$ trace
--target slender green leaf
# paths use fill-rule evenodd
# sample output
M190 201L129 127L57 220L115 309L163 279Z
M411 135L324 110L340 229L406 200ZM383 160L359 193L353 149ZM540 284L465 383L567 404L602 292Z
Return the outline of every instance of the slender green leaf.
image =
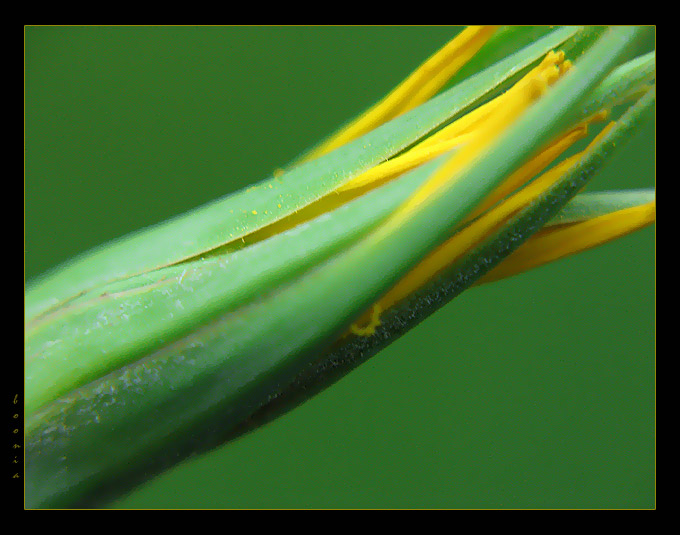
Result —
M641 190L614 191L582 193L570 200L558 214L549 221L546 225L558 225L582 221L652 202L655 198L655 191L651 189L643 189Z
M587 100L582 105L578 111L578 118L586 117L602 109L615 107L646 92L649 88L649 83L654 80L656 72L656 63L655 52L650 52L626 63L617 68L592 92Z

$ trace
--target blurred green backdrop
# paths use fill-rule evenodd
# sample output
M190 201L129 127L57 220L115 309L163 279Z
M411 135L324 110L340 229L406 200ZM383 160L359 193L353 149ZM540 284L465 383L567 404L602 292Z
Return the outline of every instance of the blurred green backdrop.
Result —
M655 229L648 228L619 241L499 283L470 290L324 393L264 428L198 458L190 459L113 504L121 508L654 508L655 466ZM76 254L105 241L162 220L260 180L379 99L461 28L449 27L38 27L25 28L25 271L26 281ZM595 181L591 189L650 187L655 183L655 125L650 123ZM654 47L652 35L643 49Z

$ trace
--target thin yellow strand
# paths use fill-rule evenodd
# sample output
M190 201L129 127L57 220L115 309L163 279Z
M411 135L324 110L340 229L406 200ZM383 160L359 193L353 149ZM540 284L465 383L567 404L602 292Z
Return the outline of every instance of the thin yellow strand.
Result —
M427 60L406 79L381 101L318 148L314 150L307 156L307 160L319 157L353 140L426 101L439 91L454 74L484 45L495 31L498 26L472 26L467 28L451 41Z
M382 310L379 302L372 307L368 321L363 327L357 322L350 326L350 333L360 336L369 336L375 333L376 328L381 325L380 316Z
M400 175L457 147L463 145L473 139L473 134L466 134L450 139L444 140L437 144L430 144L426 146L418 145L398 157L386 161L361 174L340 187L335 191L340 192L347 191L368 186L377 187Z
M646 204L622 210L588 220L544 229L532 237L499 265L479 280L476 284L483 284L503 279L556 260L587 250L631 233L653 223L655 219L655 201Z

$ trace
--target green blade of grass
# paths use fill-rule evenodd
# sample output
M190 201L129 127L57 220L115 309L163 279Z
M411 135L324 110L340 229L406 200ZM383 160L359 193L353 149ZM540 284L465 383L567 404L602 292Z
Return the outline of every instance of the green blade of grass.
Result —
M655 198L655 191L651 189L642 189L641 190L611 191L581 193L569 201L560 212L559 211L545 226L560 225L582 221L652 202Z

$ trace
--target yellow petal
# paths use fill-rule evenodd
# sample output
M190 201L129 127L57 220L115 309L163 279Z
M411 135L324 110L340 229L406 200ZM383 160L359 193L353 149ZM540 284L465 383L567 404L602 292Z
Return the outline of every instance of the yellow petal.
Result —
M406 79L381 101L330 139L309 154L306 159L313 159L323 155L353 140L426 101L437 93L456 72L484 45L495 31L498 26L470 26L427 60Z
M497 281L553 261L597 246L628 234L651 224L655 219L655 201L646 204L614 212L585 221L545 228L533 236L500 264L476 283L480 284Z

